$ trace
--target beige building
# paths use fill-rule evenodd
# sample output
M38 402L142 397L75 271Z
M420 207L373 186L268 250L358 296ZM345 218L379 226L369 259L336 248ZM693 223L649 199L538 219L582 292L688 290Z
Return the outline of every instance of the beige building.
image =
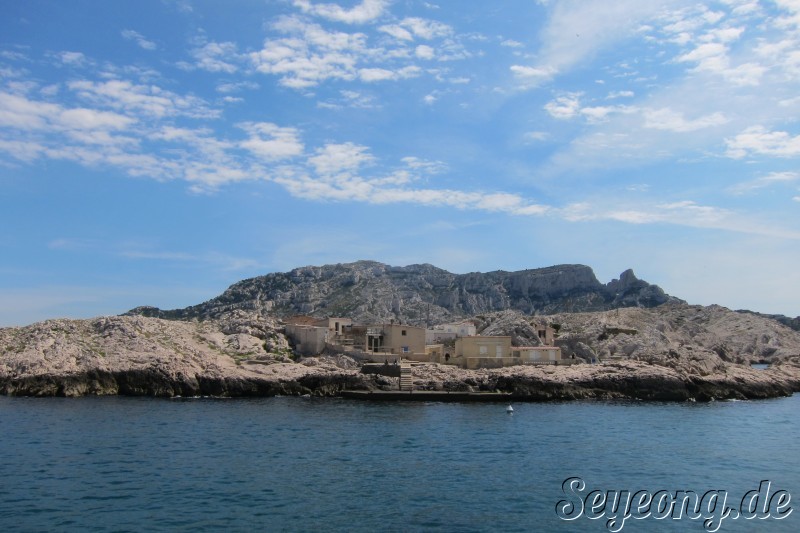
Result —
M460 337L473 336L476 334L476 327L474 323L465 320L461 322L438 325L426 330L426 344L435 344Z
M437 362L456 365L470 369L483 368L492 368L528 364L558 364L561 359L561 348L550 346L524 347L511 347L511 336L471 336L456 339L454 354L448 358L448 348L444 348L444 361L440 358Z
M445 361L445 349L444 345L440 344L426 344L425 349L425 356L426 354L425 362L444 363ZM451 354L448 351L448 360Z
M561 349L553 346L539 346L535 347L512 347L512 357L518 359L520 364L555 364L562 359Z
M349 326L345 328L344 337L337 343L346 349L369 354L369 359L375 362L387 361L392 362L404 359L410 359L418 361L426 361L425 328L398 324L384 324L380 325L358 326Z
M470 336L456 339L455 347L456 357L468 357L498 358L510 356L511 346L511 336Z
M293 346L293 350L297 353L304 356L317 355L323 352L327 344L328 338L328 329L324 327L302 324L287 324L285 327L286 334L289 338Z
M455 339L455 355L445 362L472 369L477 368L507 366L506 359L511 359L511 336L470 336Z
M348 318L334 317L318 320L314 325L327 328L329 333L328 337L330 342L337 342L337 340L345 335L345 329L352 327L352 320Z
M534 324L537 330L537 334L539 338L543 345L548 346L554 346L555 342L555 329L549 325L543 324Z
M321 354L329 343L337 344L341 342L345 332L345 328L352 326L352 320L345 318L336 318L336 317L320 319L303 315L298 315L286 319L285 331L291 342L296 353L306 356Z
M400 354L406 357L413 354L425 354L425 332L424 328L412 326L395 324L385 324L381 326L382 334L382 351L396 354Z

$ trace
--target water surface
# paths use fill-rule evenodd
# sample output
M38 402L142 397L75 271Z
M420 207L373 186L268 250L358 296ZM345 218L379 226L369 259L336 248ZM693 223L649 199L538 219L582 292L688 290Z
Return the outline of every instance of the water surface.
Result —
M766 480L800 500L800 397L762 401L691 404L624 402L519 403L511 416L502 404L375 403L338 399L293 398L168 400L118 397L66 399L0 398L0 523L5 531L311 531L607 531L605 519L564 522L555 515L556 502L565 498L561 482L574 475L583 479L589 490L724 490L737 499ZM784 520L724 520L720 531L799 531L799 510ZM702 520L627 520L623 531L703 531Z

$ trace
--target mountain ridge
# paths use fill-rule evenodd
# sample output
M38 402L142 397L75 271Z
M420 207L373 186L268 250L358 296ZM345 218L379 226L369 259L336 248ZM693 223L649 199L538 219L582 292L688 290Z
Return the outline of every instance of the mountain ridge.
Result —
M273 273L242 280L229 286L223 293L202 303L181 309L165 310L147 306L138 307L125 314L170 319L215 319L237 310L277 316L300 314L349 317L358 322L381 322L395 320L417 325L429 325L491 312L514 310L529 314L601 311L625 307L655 307L667 302L684 303L679 299L668 295L659 287L637 278L630 268L606 285L600 282L590 267L578 264L566 264L516 271L501 270L455 274L428 263L394 267L377 261L362 260L357 262L299 267L285 273Z

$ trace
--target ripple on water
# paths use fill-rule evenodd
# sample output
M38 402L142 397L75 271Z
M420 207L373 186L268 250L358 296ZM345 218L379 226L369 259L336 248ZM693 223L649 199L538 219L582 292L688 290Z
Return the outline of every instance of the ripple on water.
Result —
M281 398L228 401L203 399L174 401L128 398L42 399L0 398L0 524L19 524L19 530L139 531L144 530L310 530L569 531L598 523L561 523L553 512L565 477L581 476L590 487L601 489L725 489L743 494L765 478L794 494L800 494L800 401L795 397L770 401L703 404L664 404L636 402L586 402L516 405L513 417L506 416L504 404L370 403L345 400ZM799 522L769 522L770 530L795 531ZM724 531L747 531L746 525L732 522L723 524ZM687 529L696 525L668 523L666 529Z

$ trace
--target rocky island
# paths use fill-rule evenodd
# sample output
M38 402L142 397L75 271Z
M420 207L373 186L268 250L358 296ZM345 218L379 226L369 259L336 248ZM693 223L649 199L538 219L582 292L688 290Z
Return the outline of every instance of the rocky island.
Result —
M284 332L283 318L300 313L318 316L350 316L359 321L395 321L422 326L469 317L481 335L509 335L517 346L531 343L533 319L558 326L558 345L567 356L587 364L559 365L526 365L472 370L444 364L418 363L411 368L415 391L504 392L523 400L604 399L624 398L664 401L708 401L714 399L751 399L784 396L800 390L800 332L791 328L791 318L732 311L719 306L693 306L626 272L608 284L599 283L588 266L566 265L525 271L456 275L428 265L393 267L367 260L356 263L302 268L239 282L211 301L184 309L168 311L142 306L122 315L83 320L53 319L24 327L0 329L0 394L38 396L128 395L233 397L287 395L337 396L346 390L396 390L396 378L362 373L360 362L334 350L315 357L296 356ZM752 368L753 362L769 365L765 370Z

